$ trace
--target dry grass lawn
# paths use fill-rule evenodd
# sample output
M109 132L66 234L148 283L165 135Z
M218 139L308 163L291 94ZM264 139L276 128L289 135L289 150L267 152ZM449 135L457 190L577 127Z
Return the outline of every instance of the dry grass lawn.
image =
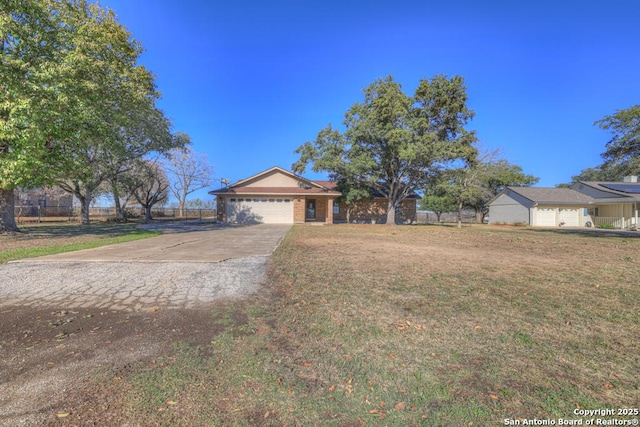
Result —
M572 412L576 409L637 408L640 401L640 268L640 240L635 236L572 233L514 228L414 226L398 227L341 225L321 227L294 227L273 257L271 288L253 300L213 313L226 328L208 348L179 348L165 370L143 369L129 380L132 390L127 418L157 423L233 425L382 425L477 426L504 425L506 419L583 419ZM167 400L176 404L165 408Z
M480 226L459 229L439 226L334 225L322 227L294 226L272 258L270 277L262 292L247 300L218 303L189 318L192 332L182 333L172 350L132 365L103 367L59 408L52 408L47 423L54 425L322 425L349 426L366 425L485 426L504 425L525 419L589 419L573 411L607 408L638 408L640 401L640 241L637 235ZM157 328L154 339L162 340L163 331ZM110 325L116 335L121 321ZM54 411L67 415L57 419Z

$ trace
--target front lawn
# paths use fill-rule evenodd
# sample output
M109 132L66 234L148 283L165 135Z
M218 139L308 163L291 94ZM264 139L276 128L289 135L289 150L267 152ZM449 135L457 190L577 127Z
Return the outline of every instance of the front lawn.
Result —
M219 303L209 309L209 321L193 324L193 335L175 343L171 352L136 365L103 369L86 388L79 388L60 409L74 423L126 423L134 425L389 425L470 426L514 425L525 420L587 420L592 418L629 420L639 417L586 416L584 411L606 408L637 408L640 397L640 239L634 237L483 226L465 227L340 225L320 227L294 226L272 258L269 283L261 294L247 300Z
M640 400L640 268L640 238L619 236L571 234L515 228L413 226L338 225L321 227L294 226L273 257L269 284L262 293L246 301L218 305L211 314L219 327L208 346L177 344L173 354L136 367L133 373L107 388L122 392L118 411L122 420L149 425L365 425L491 426L524 419L588 419L575 411L609 408L637 408Z

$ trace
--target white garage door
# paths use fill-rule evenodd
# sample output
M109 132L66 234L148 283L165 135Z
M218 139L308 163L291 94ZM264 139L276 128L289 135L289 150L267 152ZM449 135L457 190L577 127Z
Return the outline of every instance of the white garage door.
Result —
M536 217L536 226L556 226L556 213L554 208L537 208Z
M560 208L558 216L559 223L564 226L568 226L577 227L579 224L579 210L574 208Z
M293 202L291 198L228 198L226 207L227 221L234 223L281 223L288 224L293 223Z

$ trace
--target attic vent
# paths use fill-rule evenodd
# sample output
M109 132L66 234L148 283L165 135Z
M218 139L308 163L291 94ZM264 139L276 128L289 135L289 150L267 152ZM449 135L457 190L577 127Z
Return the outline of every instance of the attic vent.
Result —
M309 184L299 181L298 182L298 186L304 189L310 189L312 188Z

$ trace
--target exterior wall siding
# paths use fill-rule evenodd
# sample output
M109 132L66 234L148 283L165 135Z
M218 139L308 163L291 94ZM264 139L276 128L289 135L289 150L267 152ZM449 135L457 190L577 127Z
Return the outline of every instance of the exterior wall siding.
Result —
M530 224L530 208L522 203L531 204L527 199L521 200L516 200L522 198L509 192L506 192L492 201L489 210L489 222L492 224Z
M402 222L414 223L417 218L417 199L404 199L402 205Z
M348 221L358 223L386 223L387 213L387 199L379 198L358 202L350 206L344 203L339 203L339 212L333 216L334 222L346 222ZM397 219L401 222L407 223L416 221L416 199L405 199L402 203L402 212Z

